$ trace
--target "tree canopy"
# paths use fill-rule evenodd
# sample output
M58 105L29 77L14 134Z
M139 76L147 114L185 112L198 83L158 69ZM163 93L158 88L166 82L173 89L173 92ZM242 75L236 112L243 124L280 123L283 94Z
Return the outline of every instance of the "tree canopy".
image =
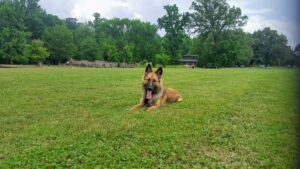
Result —
M253 33L253 37L255 41L253 45L254 56L253 61L253 62L258 64L275 65L281 65L284 63L285 59L290 58L292 54L292 50L290 46L287 45L287 39L285 35L281 34L281 35L275 30L273 30L268 27L261 30L256 31Z
M18 1L0 1L0 58L1 62L8 63L27 63L28 59L27 59L23 57L24 53L25 46L27 42L27 38L29 37L30 33L26 31L26 28L24 23L24 19L23 17L25 13L24 9L22 8L22 4Z
M241 9L237 7L232 7L224 0L196 0L192 2L191 9L195 12L191 13L191 18L190 27L193 31L195 33L199 35L203 35L207 36L210 34L213 36L211 37L217 40L221 33L227 30L232 30L237 29L246 24L247 19L247 15L242 15Z
M55 26L50 28L46 28L43 34L43 41L45 42L45 46L49 49L50 53L50 58L48 58L54 62L61 64L59 63L65 62L69 59L75 56L76 47L74 43L73 42L73 35L71 31L64 25L57 25Z
M198 53L200 58L198 65L203 66L214 67L231 66L238 64L243 57L249 57L244 55L238 54L239 53L246 53L242 50L248 50L246 44L241 45L243 39L248 38L238 29L245 25L247 20L247 16L242 15L241 9L236 7L232 7L224 0L195 0L191 6L193 13L191 13L190 30L195 34L198 39L199 37L200 46L203 50Z
M93 20L83 23L76 18L69 17L65 19L61 19L55 15L48 14L39 4L39 0L0 0L0 63L20 64L35 63L43 61L52 64L64 63L70 58L81 60L102 60L114 62L139 63L151 62L156 65L178 64L178 60L185 54L198 55L198 66L205 67L229 67L239 65L276 65L293 64L293 53L285 35L280 34L275 30L268 28L251 33L245 33L242 28L247 22L247 18L239 7L231 6L224 0L194 0L189 11L181 14L178 6L170 4L162 7L166 13L158 19L156 23L150 23L136 19L118 18L109 19L102 17L100 13L95 11ZM159 32L160 28L164 33Z
M171 56L171 63L173 64L178 63L178 59L180 59L183 54L183 40L186 35L185 32L185 27L186 27L189 20L189 16L188 13L180 14L179 11L178 7L174 4L175 5L168 5L164 6L164 10L165 9L167 14L162 17L158 19L158 27L165 30L166 34L163 38L162 41L167 54Z
M30 62L34 63L38 63L39 64L45 60L50 54L44 46L44 42L40 40L32 40L32 42L31 43L26 45L25 50L25 54L26 58L29 58Z

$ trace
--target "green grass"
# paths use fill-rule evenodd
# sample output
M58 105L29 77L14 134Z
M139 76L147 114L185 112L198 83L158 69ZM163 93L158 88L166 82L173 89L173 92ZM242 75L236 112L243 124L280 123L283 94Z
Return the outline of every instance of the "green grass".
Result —
M183 97L183 102L164 106L152 112L146 112L144 108L130 113L126 110L138 102L141 94L141 79L144 69L107 69L85 68L24 68L22 69L0 69L0 168L206 168L295 168L294 162L297 156L295 127L296 121L294 90L294 70L274 68L270 69L187 69L165 68L164 73L164 86L176 88Z

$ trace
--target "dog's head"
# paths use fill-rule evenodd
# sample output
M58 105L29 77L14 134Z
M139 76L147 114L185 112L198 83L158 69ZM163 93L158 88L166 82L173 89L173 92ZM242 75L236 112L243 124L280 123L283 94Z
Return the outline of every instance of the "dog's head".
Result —
M147 99L151 100L155 94L159 93L162 88L162 75L163 71L162 67L159 67L154 73L150 64L148 64L145 70L145 72L143 80L143 89L144 87L145 95L146 99Z

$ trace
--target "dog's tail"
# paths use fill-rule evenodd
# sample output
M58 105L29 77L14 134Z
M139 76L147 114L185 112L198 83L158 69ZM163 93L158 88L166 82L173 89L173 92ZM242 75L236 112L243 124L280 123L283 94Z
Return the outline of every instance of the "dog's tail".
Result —
M179 97L177 100L177 102L181 102L183 100L182 97Z

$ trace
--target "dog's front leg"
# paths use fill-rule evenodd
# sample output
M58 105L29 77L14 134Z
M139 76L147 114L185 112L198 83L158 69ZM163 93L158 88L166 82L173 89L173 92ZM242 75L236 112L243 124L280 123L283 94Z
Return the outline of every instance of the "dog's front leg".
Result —
M147 110L148 111L150 111L159 107L159 105L154 105L150 106Z
M139 104L135 105L131 108L129 109L130 111L133 110L137 109L144 106L144 102L141 100Z
M135 105L131 108L128 110L134 110L139 108L143 106L144 105L140 103L136 105Z
M155 103L148 108L147 107L147 111L150 111L159 107L162 105L162 100L160 99L158 99Z

